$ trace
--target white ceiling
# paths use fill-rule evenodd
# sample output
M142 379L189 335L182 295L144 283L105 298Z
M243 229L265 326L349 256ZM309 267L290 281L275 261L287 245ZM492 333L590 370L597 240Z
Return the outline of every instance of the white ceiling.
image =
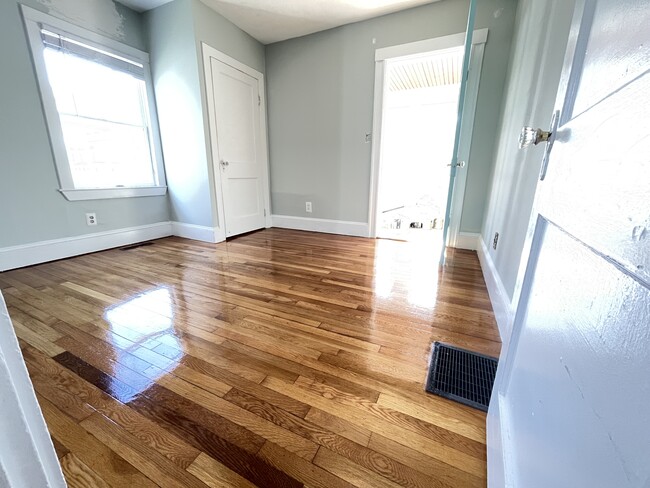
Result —
M200 0L262 43L267 44L305 35L343 25L434 2L440 0ZM171 0L118 0L124 4L141 12L169 2Z

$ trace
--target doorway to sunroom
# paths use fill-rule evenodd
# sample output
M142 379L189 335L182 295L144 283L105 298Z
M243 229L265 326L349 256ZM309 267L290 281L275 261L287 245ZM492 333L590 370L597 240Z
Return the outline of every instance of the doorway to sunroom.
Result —
M449 187L449 178L458 112L458 101L464 52L462 47L444 49L405 59L387 60L385 74L379 181L378 180L376 227L377 237L405 240L423 239L441 242Z

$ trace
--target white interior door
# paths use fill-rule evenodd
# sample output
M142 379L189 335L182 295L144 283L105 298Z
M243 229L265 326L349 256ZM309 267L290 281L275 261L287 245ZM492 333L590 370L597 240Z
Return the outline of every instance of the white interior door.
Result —
M490 487L558 487L647 488L650 484L650 236L650 132L647 121L650 110L650 8L645 0L589 0L578 2L556 107L560 112L559 125L547 168L543 165L533 216L536 226L509 349L501 362L490 409L491 421L500 422L500 438L488 445Z
M217 147L213 149L216 159L215 164L219 173L217 180L221 187L226 238L265 227L265 187L264 168L265 160L262 140L264 136L261 121L261 103L260 84L258 79L215 58L211 58L212 83Z

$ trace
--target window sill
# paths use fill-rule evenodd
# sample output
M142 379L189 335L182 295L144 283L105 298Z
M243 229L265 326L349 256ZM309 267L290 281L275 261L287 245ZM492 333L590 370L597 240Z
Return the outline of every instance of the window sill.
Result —
M125 188L91 189L61 189L59 190L68 201L94 200L103 199L126 198L136 197L157 196L165 195L167 191L167 186L161 186L159 187L147 187Z

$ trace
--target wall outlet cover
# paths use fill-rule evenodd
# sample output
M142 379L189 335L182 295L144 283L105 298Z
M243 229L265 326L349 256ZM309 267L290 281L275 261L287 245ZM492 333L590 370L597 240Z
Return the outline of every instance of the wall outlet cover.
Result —
M306 202L306 212L311 213L312 211L312 202Z
M94 213L86 213L86 222L88 226L96 226L97 224L97 218L96 213L92 212Z

